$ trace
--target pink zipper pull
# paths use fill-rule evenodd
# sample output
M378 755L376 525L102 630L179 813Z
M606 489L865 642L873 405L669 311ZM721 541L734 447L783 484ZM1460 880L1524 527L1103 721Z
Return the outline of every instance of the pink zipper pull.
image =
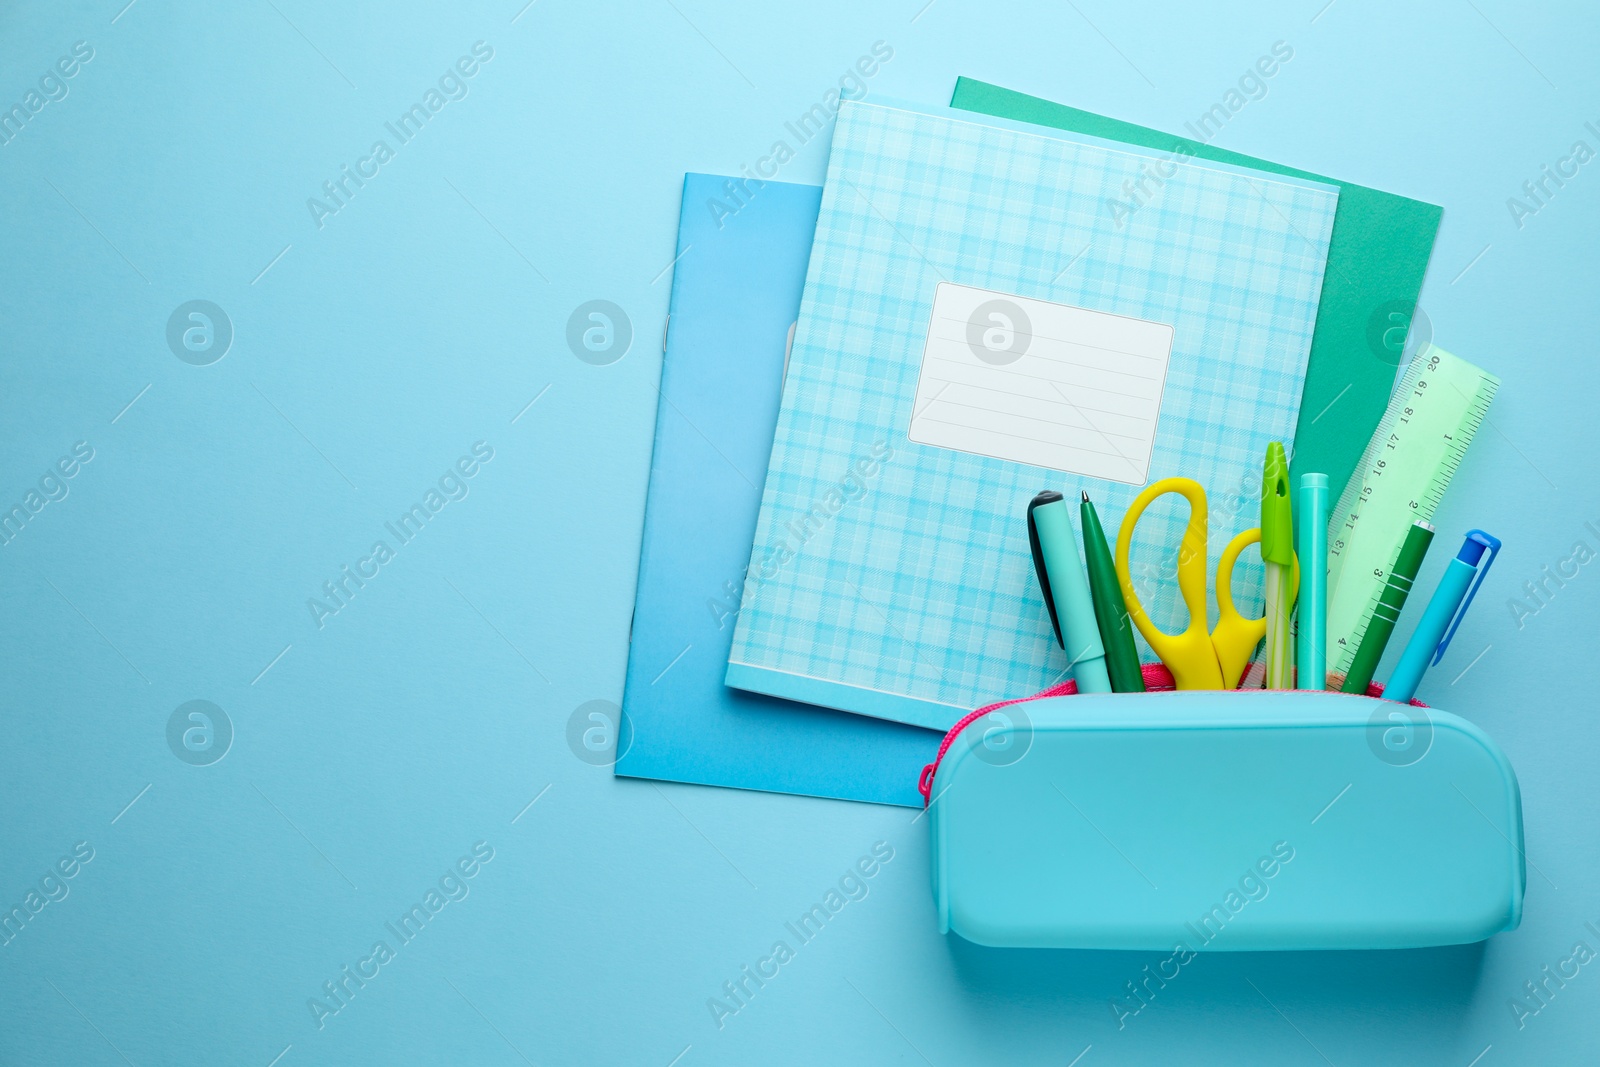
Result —
M1075 694L1077 689L1075 680L1069 680L1030 696L1003 701L985 706L966 715L949 730L942 741L935 760L924 767L920 776L918 788L926 808L930 802L933 778L941 761L957 736L971 723L995 710L1016 704L1049 697Z
M971 723L995 710L1016 704L1051 697L1073 695L1077 693L1076 681L1070 679L1029 696L993 703L970 713L957 722L945 735L934 761L924 767L919 778L918 789L924 800L925 809L931 802L932 783L938 767L956 737ZM1163 664L1144 664L1141 670L1148 692L1174 689L1173 677Z

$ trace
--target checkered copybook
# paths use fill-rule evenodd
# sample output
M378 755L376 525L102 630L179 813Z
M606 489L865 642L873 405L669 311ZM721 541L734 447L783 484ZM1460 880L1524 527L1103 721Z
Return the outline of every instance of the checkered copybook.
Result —
M1068 675L1033 573L1024 517L1029 498L1045 487L1064 491L1076 519L1078 489L1088 490L1113 541L1124 511L1145 483L1173 475L1193 477L1208 490L1211 518L1209 574L1231 536L1257 524L1262 464L1268 442L1293 438L1338 191L1330 186L954 112L848 101L841 108L726 680L737 687L944 730L974 706L1032 693ZM1173 576L1187 507L1167 497L1140 521L1131 560L1150 617L1168 631L1187 625ZM1240 610L1260 612L1263 571L1251 552L1234 577Z

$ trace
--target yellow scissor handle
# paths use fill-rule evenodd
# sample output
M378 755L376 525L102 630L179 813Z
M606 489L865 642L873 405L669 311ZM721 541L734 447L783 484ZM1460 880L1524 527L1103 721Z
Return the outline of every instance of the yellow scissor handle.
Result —
M1192 479L1175 477L1157 481L1144 489L1130 507L1120 527L1115 554L1115 564L1127 609L1134 624L1171 672L1178 689L1221 689L1224 681L1213 640L1207 630L1207 504L1204 488ZM1189 615L1189 625L1182 633L1170 634L1158 628L1147 616L1134 587L1128 559L1135 526L1149 504L1169 492L1183 496L1190 505L1190 516L1179 547L1177 576L1180 592Z
M1225 548L1219 560L1217 572L1216 593L1219 610L1219 620L1211 638L1220 669L1223 687L1229 689L1237 688L1254 650L1265 636L1266 626L1265 616L1245 619L1236 609L1231 592L1233 571L1239 555L1247 547L1260 541L1261 530L1257 528L1241 532ZM1297 557L1292 562L1289 592L1291 603L1298 590L1300 574Z

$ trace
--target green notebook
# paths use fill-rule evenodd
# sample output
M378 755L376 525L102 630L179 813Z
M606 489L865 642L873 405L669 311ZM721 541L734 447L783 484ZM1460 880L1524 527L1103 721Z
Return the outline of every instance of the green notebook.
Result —
M1297 485L1300 471L1327 472L1332 500L1340 497L1386 407L1398 369L1401 345L1416 304L1442 214L1439 207L1055 103L968 78L959 78L951 103L954 108L1104 138L1160 151L1181 151L1204 159L1333 184L1340 189L1294 443L1291 477Z

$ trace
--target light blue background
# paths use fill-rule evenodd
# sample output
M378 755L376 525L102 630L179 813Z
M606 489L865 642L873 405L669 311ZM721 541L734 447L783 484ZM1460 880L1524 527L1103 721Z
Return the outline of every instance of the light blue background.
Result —
M1588 565L1519 629L1506 602L1600 523L1594 450L1600 164L1590 164L1519 230L1504 202L1600 121L1600 23L1577 6L1530 11L1501 0L1399 6L1367 0L1141 11L1098 0L1004 10L973 0L769 8L704 0L341 8L290 0L9 5L0 19L0 100L9 108L78 39L96 56L0 153L0 503L7 509L78 439L96 456L0 555L3 739L0 898L8 908L80 839L96 856L0 953L0 1063L599 1063L1124 1063L1549 1063L1592 1059L1600 974L1587 967L1520 1031L1506 1002L1600 921L1594 704L1600 565ZM565 724L582 702L620 697L682 172L751 164L878 39L895 48L871 92L943 104L960 73L1180 133L1280 38L1295 56L1226 126L1217 143L1446 206L1423 302L1439 342L1506 380L1464 473L1437 520L1444 539L1481 524L1508 545L1450 657L1420 692L1493 733L1521 773L1530 871L1524 926L1483 946L1422 952L1204 957L1119 1032L1106 1002L1155 955L984 951L934 933L923 824L905 810L622 780L570 753ZM320 231L304 203L480 38L495 58ZM319 1031L306 1004L480 839L496 850L469 888ZM854 902L719 1031L705 1005L880 839L896 853ZM479 439L495 458L320 631L306 602ZM237 331L229 354L208 368L179 362L163 339L172 309L199 297L225 307ZM191 698L219 703L237 731L224 760L194 768L167 749L166 719ZM564 342L572 309L600 297L628 310L633 347L609 367L579 362ZM780 177L819 182L826 150L813 141Z

